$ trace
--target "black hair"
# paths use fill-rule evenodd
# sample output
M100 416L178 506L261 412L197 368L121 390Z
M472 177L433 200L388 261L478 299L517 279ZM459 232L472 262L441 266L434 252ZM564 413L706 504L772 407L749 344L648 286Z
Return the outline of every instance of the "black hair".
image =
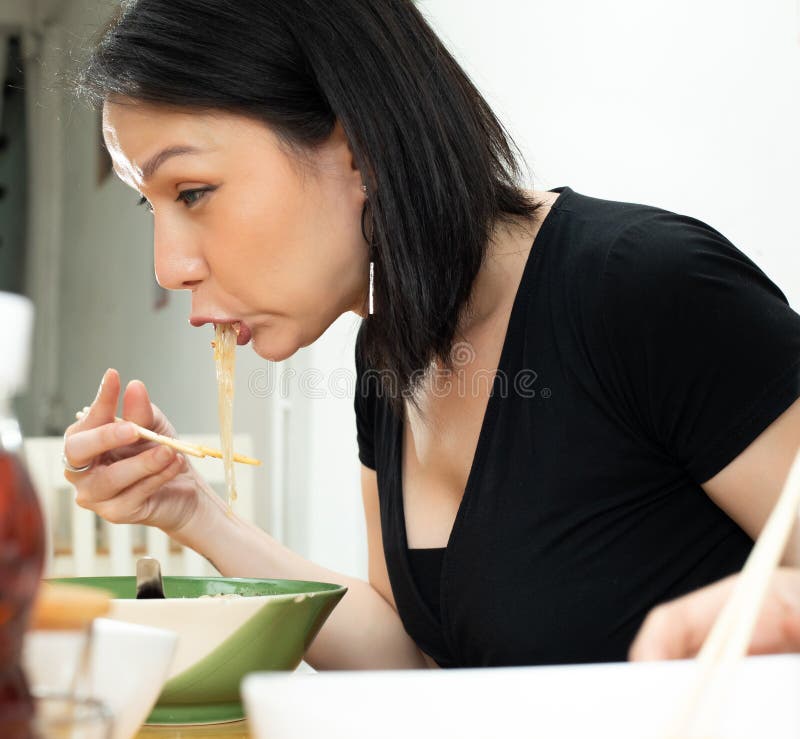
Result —
M263 121L283 141L300 151L326 141L336 121L341 122L368 191L370 255L375 264L375 314L364 321L358 342L366 364L391 378L395 391L411 398L424 372L435 360L450 366L450 353L495 223L531 217L541 205L520 188L516 147L493 111L410 0L129 0L100 38L78 77L78 90L97 106L110 98L130 98L156 104L240 113Z

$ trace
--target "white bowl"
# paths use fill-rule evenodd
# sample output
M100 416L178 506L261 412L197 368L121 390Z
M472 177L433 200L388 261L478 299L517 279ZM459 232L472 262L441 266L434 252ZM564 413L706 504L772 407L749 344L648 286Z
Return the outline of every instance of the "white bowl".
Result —
M87 683L79 686L78 695L94 698L104 703L114 715L114 727L112 739L129 739L135 735L151 711L166 680L177 644L177 634L169 630L119 622L108 619L97 619L94 623L94 635ZM33 631L26 634L23 651L23 664L31 689L36 692L53 693L68 693L79 662L85 640L84 632L60 631Z
M496 739L500 737L525 736L552 739L587 737L594 739L662 739L684 704L697 665L692 661L538 667L344 672L323 672L312 675L251 674L243 681L242 690L251 730L257 739L346 739L408 739L412 737L458 737L462 739ZM800 655L746 658L735 669L713 739L797 739L800 735Z
M215 651L235 632L250 620L266 605L275 600L276 596L252 596L233 599L197 598L137 599L114 599L108 616L116 621L170 630L179 635L174 658L171 663L167 680L179 675Z

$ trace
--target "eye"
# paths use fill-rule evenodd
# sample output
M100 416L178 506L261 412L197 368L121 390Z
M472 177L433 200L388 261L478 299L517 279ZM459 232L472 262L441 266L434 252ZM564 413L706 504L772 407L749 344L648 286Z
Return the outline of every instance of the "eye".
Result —
M217 188L215 187L207 187L203 188L191 189L182 191L177 197L176 202L183 202L187 207L191 207L198 203L207 193L212 192Z
M137 204L140 206L146 206L147 209L152 213L153 213L153 209L151 204L149 202L146 197L141 197Z

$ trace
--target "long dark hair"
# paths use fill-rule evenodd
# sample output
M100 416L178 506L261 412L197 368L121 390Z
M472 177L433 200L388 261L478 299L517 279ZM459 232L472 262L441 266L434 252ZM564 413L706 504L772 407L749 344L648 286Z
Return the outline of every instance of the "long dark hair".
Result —
M425 369L436 359L447 365L460 318L468 308L471 288L483 260L493 226L500 221L532 216L540 206L519 187L518 151L489 106L410 0L129 0L101 37L78 77L78 90L98 106L108 98L125 97L158 104L235 112L261 120L298 153L326 140L338 118L346 134L369 193L368 229L375 266L375 313L362 324L359 348L368 366L391 378L395 391L411 396Z

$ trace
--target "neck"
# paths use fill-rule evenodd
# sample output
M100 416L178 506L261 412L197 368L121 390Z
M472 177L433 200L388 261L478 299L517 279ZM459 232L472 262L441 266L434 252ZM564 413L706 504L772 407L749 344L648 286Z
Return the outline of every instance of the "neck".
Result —
M495 317L506 314L510 309L534 240L543 219L546 208L542 208L534 214L533 219L517 219L511 222L498 223L493 230L482 265L473 284L469 304L460 321L459 332L464 335L492 322Z

